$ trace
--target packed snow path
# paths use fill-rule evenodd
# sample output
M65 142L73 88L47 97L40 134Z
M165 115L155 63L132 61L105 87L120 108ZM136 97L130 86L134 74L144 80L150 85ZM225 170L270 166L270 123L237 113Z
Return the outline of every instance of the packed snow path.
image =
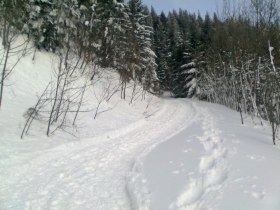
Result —
M280 173L280 151L272 146L268 132L249 124L247 119L247 127L241 125L238 113L218 105L182 99L165 99L160 109L145 118L127 126L100 136L66 144L32 154L20 154L9 159L1 159L0 164L0 210L88 210L219 210L231 209L245 210L280 210L280 185L279 181Z
M31 209L41 210L81 209L108 210L121 209L119 210L132 209L132 205L126 183L127 175L131 169L135 158L146 148L161 142L169 137L168 136L180 131L186 127L194 117L196 113L192 104L188 103L184 100L170 100L166 99L161 109L155 114L137 122L132 125L98 138L85 140L61 146L60 147L42 152L39 157L25 158L24 164L19 161L20 165L15 163L3 164L0 169L0 210L6 210L11 209L16 210Z
M246 125L241 125L238 113L221 106L207 103L190 101L195 108L196 118L190 121L189 126L153 149L148 149L137 159L130 176L129 184L134 202L134 209L147 210L251 210L280 210L280 185L279 181L280 173L280 150L272 146L270 134L267 129L268 127L254 126L251 119L246 118Z

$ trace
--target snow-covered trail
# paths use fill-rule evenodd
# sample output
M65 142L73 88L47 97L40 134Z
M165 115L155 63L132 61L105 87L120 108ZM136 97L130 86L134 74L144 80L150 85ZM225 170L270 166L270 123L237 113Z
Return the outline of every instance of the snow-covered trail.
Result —
M163 105L152 115L104 135L65 144L43 151L11 158L9 162L0 161L0 210L59 210L63 209L72 210L174 210L264 210L280 210L280 185L279 181L280 173L280 151L271 145L270 134L264 127L257 127L250 123L250 119L245 118L246 124L241 126L238 113L221 106L197 101L182 99L163 99Z
M30 210L65 209L69 210L74 209L115 210L113 209L130 210L135 205L131 199L131 193L127 184L127 176L131 170L135 159L140 154L147 148L157 144L187 127L197 114L196 110L193 105L185 100L176 100L166 99L163 106L158 112L146 119L141 120L137 122L132 126L120 130L99 138L85 140L60 146L56 148L44 151L39 157L30 156L32 159L25 158L25 164L19 165L12 163L6 163L0 170L0 210L6 210L10 209L17 210L21 210L26 209Z
M201 134L196 137L199 141L203 148L202 153L204 153L203 155L199 154L200 158L196 171L197 173L195 177L190 178L187 188L177 197L176 202L171 204L171 208L176 209L211 209L212 205L209 206L204 202L209 201L205 197L210 195L212 204L214 204L216 199L220 199L220 191L224 186L224 181L228 178L229 168L229 164L227 160L228 148L223 144L223 140L224 141L220 135L220 131L215 125L213 116L206 107L204 109L200 107L201 119L201 127L203 131Z
M222 106L196 101L189 101L195 108L197 115L195 120L190 121L189 126L153 149L147 151L138 157L132 172L130 185L133 190L136 205L134 209L149 210L235 210L265 210L276 210L280 209L280 185L279 181L280 173L280 151L271 145L270 133L263 127L257 127L252 124L250 119L246 119L246 125L241 125L238 113L232 111Z

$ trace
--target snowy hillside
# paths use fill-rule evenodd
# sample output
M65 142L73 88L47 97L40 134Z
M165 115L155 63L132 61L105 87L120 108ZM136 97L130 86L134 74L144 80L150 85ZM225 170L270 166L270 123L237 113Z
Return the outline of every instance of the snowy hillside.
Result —
M46 121L35 120L28 133L23 139L20 138L26 119L24 114L30 107L34 107L38 98L42 93L50 81L55 79L55 68L58 64L58 58L52 54L37 51L33 61L33 51L22 58L7 81L5 87L2 108L0 112L0 194L0 209L90 209L94 208L99 209L130 208L126 187L126 177L135 158L147 147L155 142L159 142L174 131L184 125L187 113L187 109L182 112L184 105L172 100L165 101L146 93L144 97L140 86L133 92L134 84L128 84L126 100L120 100L119 76L110 70L104 70L102 74L98 74L93 81L93 85L85 93L85 103L79 116L76 125L66 131L59 130L48 138L46 134ZM9 59L9 67L18 61L18 55ZM109 101L101 100L108 89L111 97ZM98 107L98 116L94 119L97 107Z
M56 80L56 68L58 64L58 59L54 54L37 51L36 53L35 60L33 60L33 50L20 60L5 84L3 102L0 113L1 146L1 157L9 157L18 145L17 149L23 152L30 152L26 142L30 141L31 149L35 151L37 146L40 149L52 147L62 143L76 141L82 139L90 138L104 134L104 131L114 134L117 127L118 134L138 126L144 118L147 118L157 112L162 106L158 98L149 94L145 93L145 101L142 97L142 90L140 86L135 87L137 94L132 95L133 84L130 84L127 89L127 96L126 100L120 100L119 77L113 70L108 70L100 71L94 79L91 86L87 90L85 94L84 101L75 126L71 127L65 132L59 131L48 139L46 136L46 123L45 119L36 121L32 125L27 136L23 141L19 141L23 127L26 121L25 113L30 107L34 107L38 99L50 81ZM17 62L19 55L9 58L9 68ZM76 82L82 86L84 83L84 77ZM22 38L19 38L18 43L22 43ZM104 95L109 95L109 101ZM96 120L95 117L97 111Z
M126 210L135 209L144 210L148 209L159 210L171 209L184 210L202 210L206 209L219 210L232 209L244 210L257 209L276 210L280 209L280 185L278 181L280 176L280 150L272 146L269 127L262 127L253 125L250 118L245 118L245 125L241 126L239 114L221 106L187 99L158 98L148 93L143 101L141 94L131 101L133 84L128 85L127 100L121 100L119 90L108 102L103 100L99 107L97 118L94 119L99 99L108 88L118 87L118 75L108 69L94 78L94 84L85 93L86 102L75 126L65 132L60 130L50 137L46 136L46 121L36 121L30 129L29 134L19 139L25 122L24 113L35 104L37 99L53 76L53 66L57 66L57 58L53 55L37 51L34 62L32 53L22 58L7 83L4 93L4 99L0 115L0 210L7 210L59 210L63 209L72 210L112 210L117 209Z
M280 8L280 0L217 1L217 11L199 12L206 9L207 5L190 0L185 9L182 1L164 0L159 5L157 0L0 0L0 210L280 210ZM198 6L195 14L187 10L193 6Z

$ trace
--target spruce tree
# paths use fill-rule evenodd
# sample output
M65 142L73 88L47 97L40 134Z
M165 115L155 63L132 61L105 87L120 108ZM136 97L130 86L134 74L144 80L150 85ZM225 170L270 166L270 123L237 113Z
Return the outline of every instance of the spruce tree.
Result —
M157 73L160 84L160 85L161 90L169 90L170 86L169 84L170 78L170 73L168 63L169 50L167 34L167 19L164 13L162 12L159 17L157 15L153 9L152 10L153 26L154 31L153 48L154 52L155 50L156 57L157 69Z
M186 41L186 46L184 54L184 63L181 67L181 76L184 82L184 86L182 88L182 95L183 95L187 97L192 97L196 94L197 90L197 80L198 72L197 63L197 59L194 54L195 50L190 41Z
M108 0L97 0L94 6L93 29L94 36L95 42L95 46L94 44L96 54L98 57L97 63L103 67L114 67L117 52L116 51L119 44L119 38L122 31L120 8L122 8L124 4L120 1Z
M183 40L181 30L178 24L178 23L177 19L178 15L176 11L173 11L173 13L169 13L168 20L168 29L169 49L170 53L168 58L169 66L170 66L171 78L170 84L171 86L171 90L175 97L184 97L184 93L183 88L184 82L181 76L181 68L183 56Z
M153 32L151 18L144 6L143 5L141 0L131 0L128 2L130 19L132 26L132 34L131 39L132 37L133 48L131 49L133 52L135 64L133 67L133 71L134 79L141 82L145 90L150 91L156 91L157 87L158 80L156 72L157 65L155 60L156 56L152 48L152 34ZM150 21L147 19L150 17Z
M27 20L25 26L25 32L31 37L34 42L35 47L40 48L47 50L55 51L59 44L57 39L58 35L57 31L58 21L58 5L59 1L51 1L33 0L29 0L29 2L26 6L26 18Z

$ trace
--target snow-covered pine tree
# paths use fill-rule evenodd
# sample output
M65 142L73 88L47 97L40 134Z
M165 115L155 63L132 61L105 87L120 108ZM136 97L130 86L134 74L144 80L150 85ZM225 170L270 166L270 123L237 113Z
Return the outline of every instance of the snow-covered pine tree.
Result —
M129 9L127 5L126 5L122 2L118 2L117 9L117 26L116 24L117 29L116 34L117 32L117 39L115 42L115 67L119 73L122 81L124 83L126 83L132 79L133 79L133 72L132 68L133 62L133 55L132 48L133 44L131 40L132 34L131 32L132 28L132 24L130 20L129 13Z
M120 44L123 43L120 38L125 32L123 21L124 19L123 13L124 11L124 5L122 0L96 0L94 6L93 29L93 31L96 42L93 47L95 47L95 52L98 58L97 62L100 66L105 67L115 67L116 61L116 57L120 51Z
M169 90L170 73L168 63L169 48L168 48L167 27L167 19L164 13L162 12L159 17L153 8L152 7L151 13L153 21L154 38L153 41L153 49L155 52L156 56L157 70L157 74L160 84L160 88L163 92L165 90Z
M132 54L131 60L133 61L132 67L132 71L133 79L137 81L141 82L142 79L144 66L142 57L144 37L146 35L142 32L144 31L144 26L140 23L142 22L143 24L143 18L144 18L142 1L140 0L131 0L129 1L128 2L129 16L131 24L131 27L129 31L130 35L131 50Z
M182 70L181 73L184 78L185 85L183 86L183 90L181 91L184 91L186 96L188 97L192 97L196 95L197 89L197 81L198 71L197 64L197 60L198 59L194 58L194 52L193 48L190 43L190 42L185 43L187 44L186 50L184 53L184 59L185 65L184 63L181 67Z
M42 10L42 9L41 1L36 0L38 1L31 0L29 4L26 5L27 19L27 23L25 27L26 33L27 31L28 36L31 36L34 42L35 47L40 48L40 42L43 38L42 35L43 31L41 30L41 26L43 22L43 18L39 17L41 16L40 14Z
M182 78L181 69L182 62L183 58L184 47L183 43L184 41L182 37L182 33L177 20L178 15L176 11L173 11L173 13L169 13L168 20L168 34L169 48L170 54L168 58L169 66L170 66L171 76L170 80L171 90L175 97L185 97L185 93L183 89L184 85L184 78Z
M145 26L144 41L143 45L144 49L143 53L144 61L144 67L145 65L143 80L143 86L146 91L158 92L159 90L159 80L157 75L157 71L156 55L153 49L152 50L153 36L152 17L147 7L144 7L144 9L143 13L145 16L145 22L143 22Z
M6 48L9 41L10 32L15 33L13 32L20 33L21 33L25 22L26 21L25 16L25 5L28 3L27 0L10 1L11 0L0 0L0 25L1 29L0 31L2 39L2 43L5 48Z
M201 40L202 44L205 44L203 45L207 46L209 45L211 41L211 36L210 38L212 31L212 21L210 16L209 13L206 13L205 18L204 16L204 20L201 26L200 25L201 29Z
M80 17L81 15L79 6L77 0L61 0L59 1L58 2L57 8L59 15L58 13L57 19L58 17L58 23L57 27L59 40L61 48L66 47L69 45L73 48L75 44L78 36L78 32L79 28L78 27L80 23ZM76 49L72 48L73 52Z
M58 25L57 18L58 14L57 5L58 1L30 0L26 7L26 23L24 28L29 37L31 37L34 42L36 48L54 51L58 47L57 32L57 23Z
M133 72L132 63L134 63L134 53L132 46L133 46L131 36L132 38L132 25L130 19L128 6L125 5L123 0L96 0L93 6L94 12L92 22L92 32L91 37L92 47L97 58L95 62L102 67L111 67L117 70L120 75L120 80L122 89L121 92L122 98L125 99L126 85L129 80L133 78Z
M132 25L131 31L132 35L131 38L133 48L131 49L134 57L132 60L134 60L133 71L133 79L141 82L145 90L150 91L155 91L157 88L158 80L156 72L157 65L155 61L156 56L152 48L152 36L153 30L151 24L152 24L151 20L148 22L149 15L142 4L142 0L130 0L128 3L130 20Z
M85 63L93 61L94 53L92 50L91 45L91 31L93 27L92 24L92 18L94 13L93 6L92 8L93 4L90 0L78 0L79 11L80 19L77 26L78 30L77 31L76 43L78 54L79 57L83 57L83 63Z

